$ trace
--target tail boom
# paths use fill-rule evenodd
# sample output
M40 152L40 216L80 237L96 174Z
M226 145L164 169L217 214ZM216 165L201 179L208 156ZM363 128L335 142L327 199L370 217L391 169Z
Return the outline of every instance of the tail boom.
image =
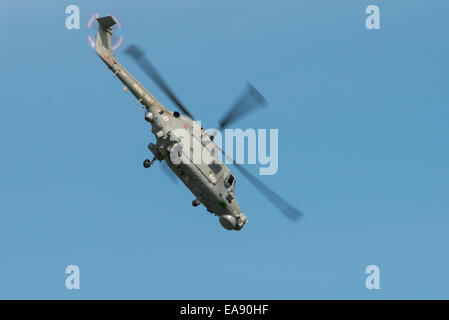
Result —
M98 32L96 40L95 50L97 54L114 74L148 111L155 111L154 108L168 112L143 86L118 62L113 53L111 39L113 30L112 27L117 23L110 15L105 17L97 18L99 26Z

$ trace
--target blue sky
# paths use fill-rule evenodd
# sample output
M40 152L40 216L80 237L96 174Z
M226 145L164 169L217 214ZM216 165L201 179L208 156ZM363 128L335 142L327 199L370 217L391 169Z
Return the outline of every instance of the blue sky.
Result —
M0 298L117 299L447 299L449 282L448 231L449 153L448 144L449 84L449 2L443 0L413 1L351 0L277 1L132 1L31 1L3 0L0 5L1 80L0 235ZM122 87L87 44L87 35L96 33L85 26L89 15L113 13L121 19L126 44L139 44L192 112L208 127L213 126L249 80L269 100L269 107L236 123L236 128L279 128L279 173L261 178L306 213L298 224L289 222L242 177L237 176L237 196L249 222L241 232L228 232L202 207L192 208L193 195L181 184L175 186L156 166L147 170L142 167L142 160L150 156L145 146L154 139L133 96L123 93ZM134 63L119 50L116 57L168 108L174 107ZM73 263L81 267L81 290L65 289L65 267ZM65 8L72 3L81 8L81 30L65 29ZM380 7L381 30L365 29L365 8L372 3ZM381 290L365 289L365 267L372 264L379 265ZM255 174L258 166L247 166Z

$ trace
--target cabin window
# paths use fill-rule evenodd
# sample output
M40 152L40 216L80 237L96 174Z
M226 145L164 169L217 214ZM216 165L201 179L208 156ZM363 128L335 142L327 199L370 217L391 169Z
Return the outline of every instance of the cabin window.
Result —
M218 174L221 170L221 165L220 165L215 162L211 162L213 163L209 164L209 168L216 174Z

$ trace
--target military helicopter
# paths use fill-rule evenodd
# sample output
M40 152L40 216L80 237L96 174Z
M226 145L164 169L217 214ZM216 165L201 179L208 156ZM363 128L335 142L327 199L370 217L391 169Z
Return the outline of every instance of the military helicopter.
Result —
M204 205L209 212L219 217L219 221L226 230L240 230L249 221L243 213L236 198L236 178L226 165L216 156L217 150L230 160L233 165L289 219L295 221L301 216L301 212L291 205L249 172L226 155L223 150L213 142L214 135L210 135L202 128L196 130L194 117L177 97L137 46L130 46L126 51L174 103L184 115L177 111L169 111L144 88L117 60L113 53L111 39L113 31L112 27L117 23L111 16L97 18L99 26L95 47L96 53L107 66L124 85L124 90L132 93L145 110L145 120L151 124L152 131L156 138L156 144L150 143L148 147L154 157L143 161L144 168L150 167L156 160L165 161L168 166L196 197L192 202L192 206ZM179 135L180 129L187 133L188 137L210 153L213 159L206 162L194 162L190 155L192 150L187 150L184 137ZM238 116L249 111L242 103L237 102L231 110L220 121L219 131L223 129ZM261 94L252 86L248 85L247 93L258 105L263 105L265 101ZM184 161L175 161L180 159Z

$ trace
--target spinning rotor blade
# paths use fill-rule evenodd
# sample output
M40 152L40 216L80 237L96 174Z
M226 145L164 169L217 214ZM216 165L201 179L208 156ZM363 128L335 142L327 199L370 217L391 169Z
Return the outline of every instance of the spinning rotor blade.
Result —
M291 221L296 221L303 215L302 212L297 209L261 181L242 166L236 163L235 160L230 157L217 145L216 146L228 160L232 161L234 165L253 185ZM230 110L220 121L218 130L223 130L228 125L237 119L259 107L266 105L266 100L259 91L258 91L249 82L245 90L234 104ZM212 135L213 137L216 132Z
M289 219L293 221L297 221L302 215L302 212L297 209L290 204L284 199L263 183L243 167L241 165L235 164L235 167L244 175L245 175L252 184L272 203Z
M169 87L157 71L146 57L140 48L134 45L128 47L125 52L134 58L137 63L145 72L150 78L152 78L159 87L178 107L184 114L188 116L192 119L194 119L193 115L192 115Z
M265 106L266 104L266 100L258 90L256 89L248 82L245 90L239 97L228 112L222 118L219 123L219 129L220 131L226 127L229 124L258 107Z
M231 160L235 167L245 176L246 176L251 183L272 203L290 220L295 222L304 214L280 196L242 166L238 164L230 157L225 153L223 149L216 145L216 148L220 150L227 159Z

